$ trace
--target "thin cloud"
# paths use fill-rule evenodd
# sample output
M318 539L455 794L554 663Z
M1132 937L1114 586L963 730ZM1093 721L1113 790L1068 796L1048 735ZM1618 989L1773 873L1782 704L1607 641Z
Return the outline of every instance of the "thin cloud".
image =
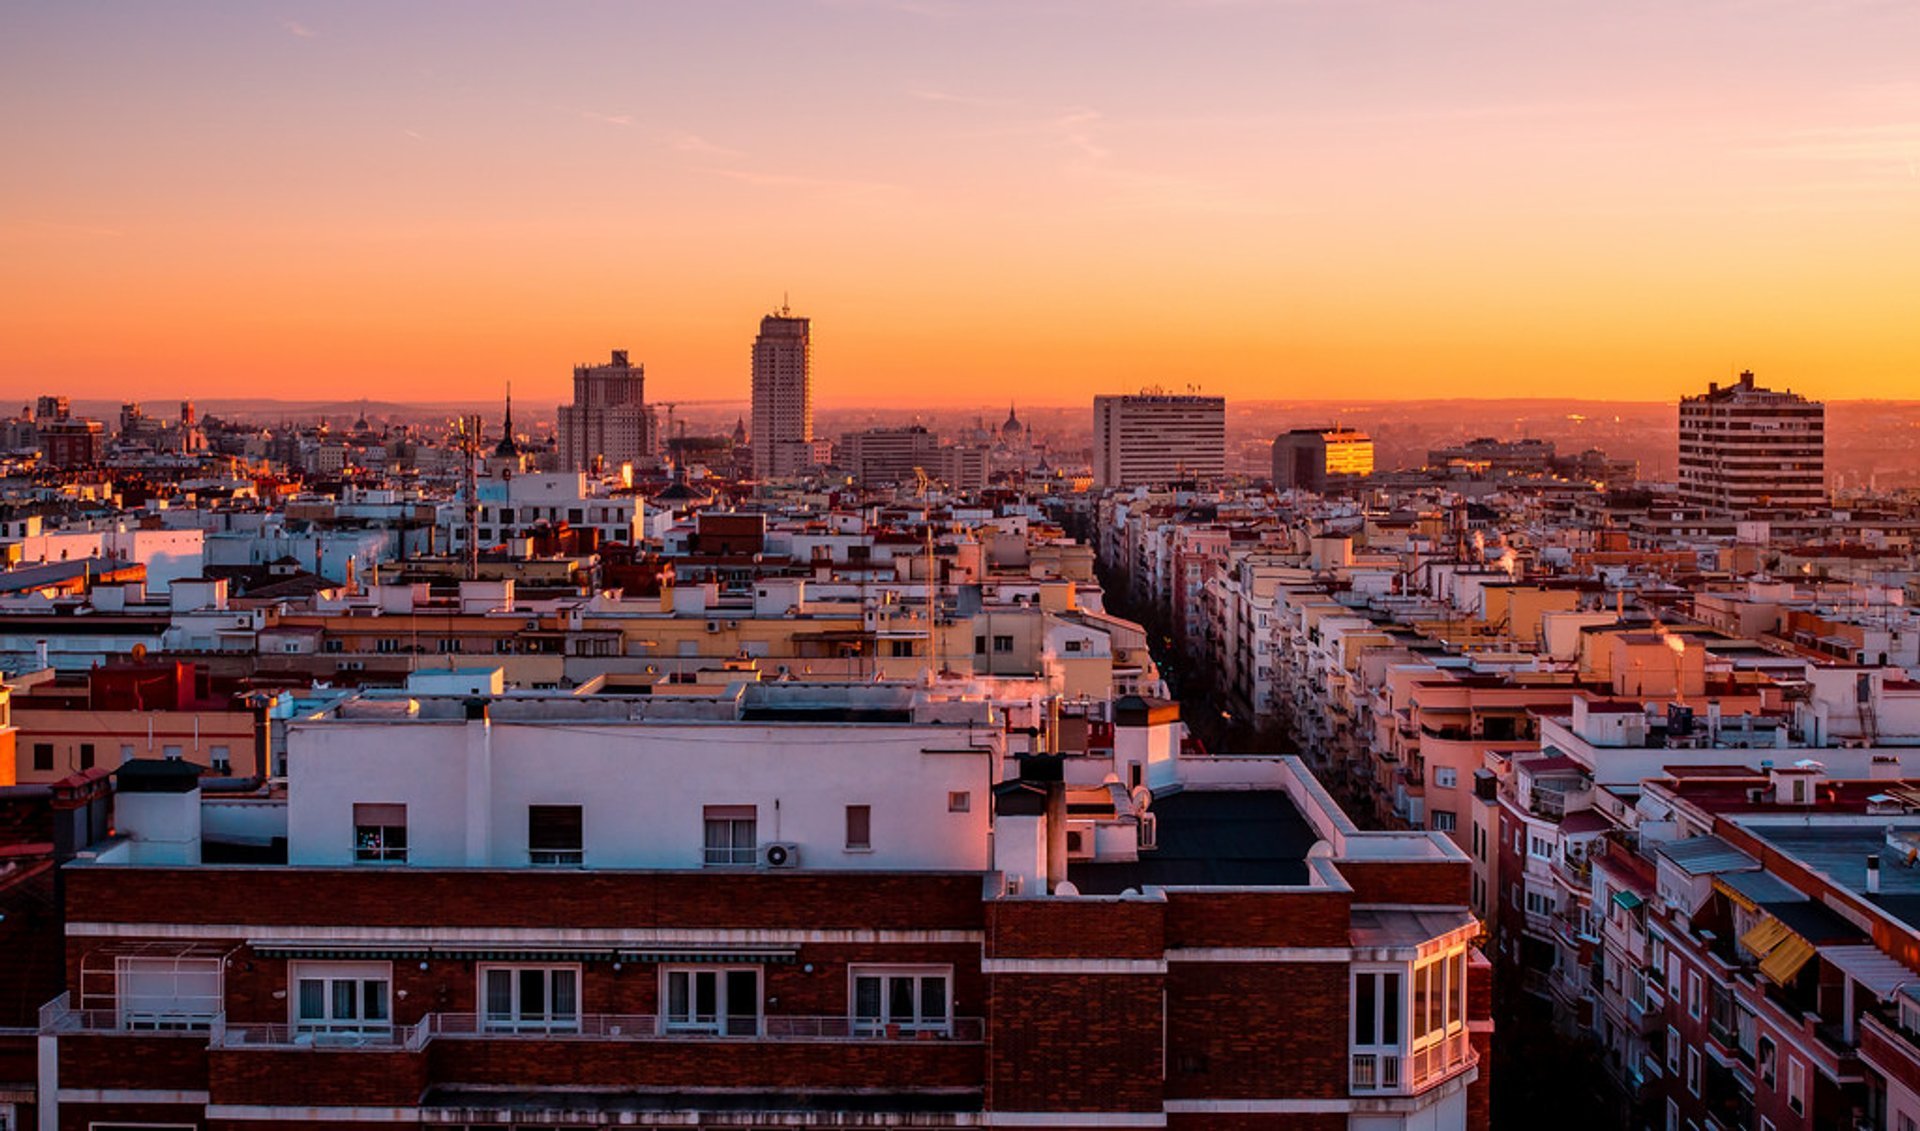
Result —
M117 238L126 235L123 230L106 226L39 220L0 222L0 242L23 242L49 240L98 239Z
M1013 103L1007 99L961 94L929 89L914 89L907 92L908 96L922 101L981 109L1005 109L1013 107Z
M574 112L584 120L617 127L632 127L635 123L635 117L630 114L608 114L586 109L579 109Z
M697 134L681 132L671 135L668 142L670 147L680 152L716 158L738 158L746 156L742 151L715 143Z
M759 187L779 188L854 194L871 194L897 191L900 186L884 182L814 177L795 174L773 173L736 169L718 169L713 171L724 177Z
M320 34L313 29L295 20L285 20L283 24L284 29L290 34L296 37L306 39L317 38Z

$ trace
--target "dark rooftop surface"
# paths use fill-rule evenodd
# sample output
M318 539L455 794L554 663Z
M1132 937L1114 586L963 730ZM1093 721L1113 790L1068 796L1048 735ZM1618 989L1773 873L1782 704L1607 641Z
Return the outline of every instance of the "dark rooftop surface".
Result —
M1069 867L1069 880L1084 894L1113 894L1147 885L1176 886L1298 885L1307 882L1306 856L1317 839L1309 824L1283 791L1218 791L1190 790L1156 796L1150 808L1157 821L1157 848L1143 851L1136 862L1076 862Z

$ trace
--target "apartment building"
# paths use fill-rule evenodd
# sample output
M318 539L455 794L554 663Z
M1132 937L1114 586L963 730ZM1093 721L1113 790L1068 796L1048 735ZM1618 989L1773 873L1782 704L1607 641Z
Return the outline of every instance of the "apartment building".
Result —
M646 403L644 365L630 363L628 350L613 350L607 364L580 364L573 369L573 402L557 407L558 458L563 471L593 471L601 467L615 469L624 464L641 464L652 456L656 446L653 413Z
M13 1113L53 1129L129 1123L263 1128L411 1122L508 1126L1485 1128L1491 970L1472 948L1465 854L1433 834L1358 831L1292 757L1216 759L1191 748L1172 703L1119 700L1105 740L1070 753L1015 755L1008 739L1045 712L998 720L989 705L884 683L854 687L783 685L677 703L632 696L353 697L292 724L285 863L222 864L228 827L171 764L138 762L118 772L117 835L67 870L67 988L40 1012L33 1093Z
M1825 482L1825 405L1792 393L1757 386L1752 371L1745 371L1736 383L1723 387L1713 383L1706 394L1681 399L1679 410L1679 494L1690 505L1738 515L1801 511L1826 507L1829 500Z
M1225 476L1225 399L1221 397L1144 393L1136 395L1096 395L1093 416L1093 468L1095 489L1166 485L1186 481L1211 481Z

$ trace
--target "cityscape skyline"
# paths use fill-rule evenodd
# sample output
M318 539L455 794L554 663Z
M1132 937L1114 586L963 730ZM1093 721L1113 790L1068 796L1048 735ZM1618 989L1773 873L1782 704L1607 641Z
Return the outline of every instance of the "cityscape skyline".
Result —
M271 378L372 396L399 387L427 397L515 380L527 402L560 400L570 364L618 342L652 367L662 397L745 378L738 327L787 290L821 326L816 365L822 404L998 402L1043 386L1067 401L1159 383L1245 400L1358 388L1388 399L1444 388L1507 397L1552 381L1657 401L1749 367L1825 400L1897 396L1916 387L1920 344L1903 331L1916 249L1914 148L1920 96L1907 67L1920 16L1904 5L1707 4L1588 12L1482 2L1439 15L1407 4L1127 4L1088 21L1083 7L832 2L801 6L474 8L450 22L431 9L346 4L323 9L14 7L0 15L0 90L17 112L0 125L17 172L0 191L0 388L17 397L60 386L129 397L237 395ZM626 48L644 67L585 66Z

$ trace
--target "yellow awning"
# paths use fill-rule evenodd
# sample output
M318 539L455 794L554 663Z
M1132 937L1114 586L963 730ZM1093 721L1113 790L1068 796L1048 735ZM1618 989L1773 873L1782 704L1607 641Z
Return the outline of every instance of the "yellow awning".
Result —
M1760 963L1760 971L1777 984L1784 986L1790 983L1817 951L1814 945L1789 932L1786 939L1780 943Z
M1739 939L1742 946L1759 958L1765 958L1786 938L1791 935L1790 929L1778 919L1768 916Z
M1719 877L1715 877L1712 882L1714 889L1748 913L1754 913L1759 909L1756 902L1727 883Z

